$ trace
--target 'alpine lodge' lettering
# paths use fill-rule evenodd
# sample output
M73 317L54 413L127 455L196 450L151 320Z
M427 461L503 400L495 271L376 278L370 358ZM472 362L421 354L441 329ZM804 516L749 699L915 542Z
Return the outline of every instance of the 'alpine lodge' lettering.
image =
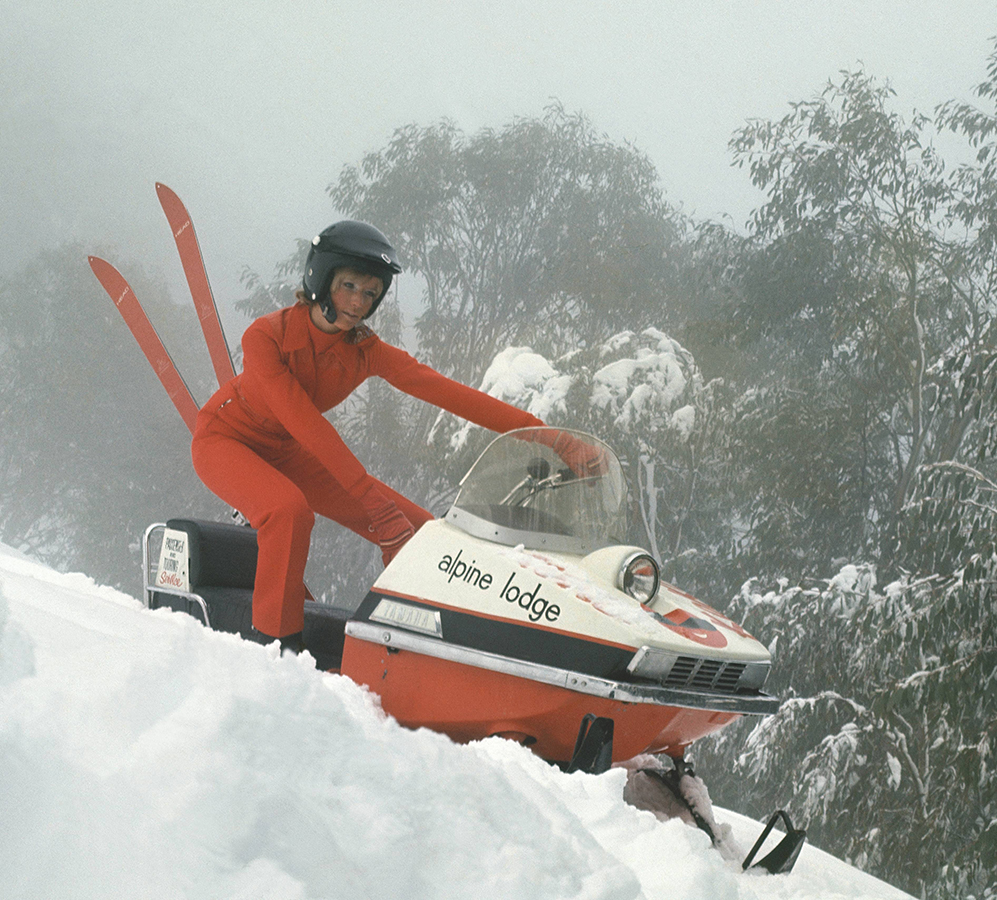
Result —
M531 591L513 582L516 576L515 571L509 578L499 593L499 597L525 611L529 620L536 623L542 620L549 623L556 622L561 613L560 607L539 595L543 582L537 582ZM470 562L461 558L461 550L454 555L445 554L438 564L438 569L447 575L447 584L456 580L485 591L492 586L494 578L490 573L481 571L473 558Z
M493 578L490 574L481 572L475 565L474 559L469 565L465 560L460 560L461 553L459 549L455 557L445 555L440 562L438 568L448 574L448 584L456 578L484 590L491 586Z
M549 622L554 622L560 616L560 608L555 604L551 604L545 599L537 595L542 585L539 581L530 593L513 584L514 572L500 592L500 597L504 598L507 602L514 603L528 612L528 617L532 622L536 622L543 618Z

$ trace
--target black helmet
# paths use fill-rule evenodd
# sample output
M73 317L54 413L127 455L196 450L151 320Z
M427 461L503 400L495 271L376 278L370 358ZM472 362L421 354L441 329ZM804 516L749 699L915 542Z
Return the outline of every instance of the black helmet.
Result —
M402 271L395 251L383 233L371 225L356 220L343 220L328 227L313 239L306 261L303 283L304 290L311 301L318 302L327 319L334 322L335 312L331 307L330 292L334 271L339 268L348 267L382 279L383 289L365 318L372 315L389 288L393 275Z

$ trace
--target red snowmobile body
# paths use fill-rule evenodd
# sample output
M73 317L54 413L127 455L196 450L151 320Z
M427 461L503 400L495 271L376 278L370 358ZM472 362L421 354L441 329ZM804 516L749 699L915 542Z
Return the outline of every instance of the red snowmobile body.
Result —
M605 465L599 475L578 478L551 449L549 429L526 429L496 438L466 475L457 498L445 518L426 524L386 568L357 607L346 609L307 601L304 642L322 668L340 672L379 694L384 710L408 727L428 727L463 742L498 734L519 741L549 761L570 765L591 722L602 723L602 732L590 735L606 764L649 752L681 757L689 744L742 716L773 713L779 702L761 691L771 662L767 650L737 625L693 597L658 581L656 564L642 548L620 544L627 495L622 467L610 449L588 434L573 435L605 452ZM175 519L146 532L146 603L189 610L213 627L250 636L252 582L255 570L255 533L244 527ZM153 544L166 528L168 549L154 566Z

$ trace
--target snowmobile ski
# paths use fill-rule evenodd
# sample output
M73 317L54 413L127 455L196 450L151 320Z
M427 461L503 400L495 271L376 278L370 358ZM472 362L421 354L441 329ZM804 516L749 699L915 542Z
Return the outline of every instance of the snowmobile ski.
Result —
M223 385L236 375L230 350L222 328L217 306L212 293L201 253L190 215L180 198L167 185L157 182L156 187L158 197L171 228L215 372L219 385Z
M684 777L695 777L695 773L692 767L682 757L672 758L673 768L669 769L649 768L639 769L640 773L652 778L670 791L675 798L687 811L694 821L695 825L707 835L713 844L718 844L718 836L709 822L698 807L693 803L682 789L681 782Z
M806 829L795 829L787 811L777 810L769 819L766 825L742 864L742 869L760 868L772 874L782 874L790 872L794 866L806 840ZM673 767L669 769L647 767L637 770L642 774L656 781L668 790L693 819L695 825L706 834L714 845L719 847L722 839L710 823L712 812L707 817L683 787L683 779L696 777L692 766L681 757L672 758ZM753 861L781 818L786 831L779 843L757 863Z
M89 255L88 260L91 268L119 311L186 425L192 433L199 408L197 403L129 284L115 267L99 257Z
M785 810L777 810L771 817L752 849L748 854L741 867L746 870L752 866L753 859L771 832L777 821L781 818L786 829L785 835L776 847L752 867L762 868L773 874L783 874L792 870L806 840L806 830L795 828Z

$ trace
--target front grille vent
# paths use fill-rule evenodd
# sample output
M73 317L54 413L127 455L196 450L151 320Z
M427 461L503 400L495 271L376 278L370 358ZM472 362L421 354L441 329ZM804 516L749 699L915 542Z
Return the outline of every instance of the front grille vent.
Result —
M737 690L738 683L744 671L745 667L744 663L729 663L723 667L722 671L718 675L714 685L717 690L726 693L733 693Z
M689 682L696 668L697 661L696 658L680 656L672 666L664 682L665 686L670 687L685 687Z
M714 660L702 660L691 680L691 687L701 689L708 689L712 688L716 678L723 666L722 662Z
M757 690L761 688L768 665L752 664L752 671L746 671L749 667L747 663L685 656L658 655L650 652L645 655L638 654L630 669L636 675L650 678L669 688L693 690L707 690L727 694L734 694L744 690Z

